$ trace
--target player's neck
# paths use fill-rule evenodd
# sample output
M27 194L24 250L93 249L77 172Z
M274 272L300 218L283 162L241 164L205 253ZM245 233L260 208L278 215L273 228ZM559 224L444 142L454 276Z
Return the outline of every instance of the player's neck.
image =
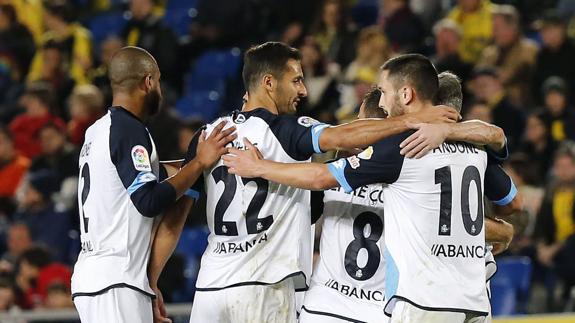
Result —
M418 101L406 106L405 112L410 114L419 112L425 109L431 108L433 105L429 102L424 102Z
M147 117L148 117L143 108L144 104L142 99L137 98L132 95L125 93L118 93L113 96L112 106L119 106L129 111L139 119L142 121L145 121Z
M251 111L258 108L263 108L269 111L274 114L279 114L276 103L268 96L263 96L256 94L250 94L247 101L243 107L241 111L246 112Z

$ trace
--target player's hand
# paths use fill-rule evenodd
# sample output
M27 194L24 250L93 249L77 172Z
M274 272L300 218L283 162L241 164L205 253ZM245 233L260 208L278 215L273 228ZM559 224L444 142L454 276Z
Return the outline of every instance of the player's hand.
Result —
M440 146L444 142L447 137L449 128L447 124L414 124L408 123L408 127L412 129L417 129L417 131L403 141L400 145L401 151L399 152L409 158L420 158L426 155L430 151Z
M261 166L260 163L263 159L263 156L259 150L246 138L244 138L245 150L240 150L236 148L229 148L229 154L222 156L223 162L228 168L228 173L248 178L260 177Z
M153 301L153 313L154 323L172 323L172 320L168 318L163 298L161 291L157 288L153 288L153 289L155 293L156 297Z
M461 119L461 115L453 108L446 106L434 106L433 108L425 109L419 112L411 114L411 117L416 121L412 123L453 123L457 122Z
M196 159L204 169L208 168L218 161L222 155L224 155L227 151L226 145L238 137L235 133L236 128L232 126L228 129L222 130L228 122L222 121L215 127L210 136L206 138L206 134L203 130L200 136L196 152Z

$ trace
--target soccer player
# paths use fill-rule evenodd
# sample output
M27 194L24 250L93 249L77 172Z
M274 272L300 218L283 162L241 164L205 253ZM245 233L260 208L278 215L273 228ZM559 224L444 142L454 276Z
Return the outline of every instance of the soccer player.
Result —
M160 167L154 143L143 122L159 110L161 101L160 74L156 61L147 51L136 47L125 47L115 54L110 64L109 75L113 92L113 105L106 114L87 130L79 161L80 170L78 195L81 236L81 251L75 265L72 280L72 296L83 323L116 322L125 323L142 322L149 323L153 322L152 301L154 294L149 285L146 268L149 258L154 218L172 205L196 180L203 170L212 165L226 150L224 146L236 137L232 133L234 129L223 130L224 123L218 125L210 137L200 136L197 148L197 157L180 170L175 176L165 179L165 170Z
M489 309L484 280L477 277L485 277L485 241L483 207L484 178L487 165L487 153L481 148L460 142L445 143L420 159L406 159L400 152L399 144L411 134L409 132L384 139L360 154L325 165L321 164L281 164L254 158L254 147L246 143L252 151L230 150L235 156L223 156L230 173L246 177L261 177L271 181L302 188L325 189L340 185L348 192L367 184L385 183L389 186L383 190L385 217L386 303L385 310L393 322L482 322ZM438 87L437 73L429 60L420 55L404 55L390 60L383 66L379 84L382 95L380 103L393 116L429 109ZM380 232L364 228L363 234L354 235L356 244L372 244ZM488 198L493 190L487 185L484 190Z

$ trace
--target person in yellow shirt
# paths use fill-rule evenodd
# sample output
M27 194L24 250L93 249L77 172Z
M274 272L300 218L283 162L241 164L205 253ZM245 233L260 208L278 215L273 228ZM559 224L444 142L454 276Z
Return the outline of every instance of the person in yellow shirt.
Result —
M18 19L20 23L27 27L27 28L32 34L36 44L40 44L44 32L43 15L43 0L0 0L0 4L10 4L15 8Z
M463 32L461 42L459 49L460 55L464 62L469 63L476 63L479 59L482 51L490 42L492 35L492 19L491 15L492 5L489 0L458 0L456 5L446 17L452 20L459 25Z
M66 56L65 60L69 67L69 76L78 84L88 84L87 72L90 68L92 64L92 45L90 32L79 24L74 22L70 8L65 1L56 1L46 4L43 17L47 30L43 35L40 47L49 42L57 43L62 48ZM42 51L38 51L33 59L31 68L27 78L27 82L33 82L42 78L42 66L43 64Z

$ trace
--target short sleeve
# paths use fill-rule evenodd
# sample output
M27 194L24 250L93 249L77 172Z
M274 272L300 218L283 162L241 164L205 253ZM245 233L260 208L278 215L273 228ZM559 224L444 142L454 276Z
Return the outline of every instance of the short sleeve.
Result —
M362 186L377 183L385 183L390 184L396 181L399 177L403 164L404 158L400 153L399 144L413 132L409 132L387 138L366 149L362 153L346 158L342 158L333 162L328 164L329 170L344 190L348 193Z
M514 199L517 194L517 190L510 176L503 170L501 166L493 163L488 163L485 174L485 196L495 204L501 206L508 205Z
M321 123L309 117L282 116L278 116L269 122L269 127L276 137L288 155L296 160L307 160L315 153L322 153L319 144L319 138L324 129L330 126L329 125Z
M184 160L183 165L187 164L196 157L196 153L200 135L205 128L203 127L197 131L194 135L189 145L187 153ZM201 174L196 181L184 194L195 199L199 198L200 194L203 190L204 185L204 181L203 174Z

